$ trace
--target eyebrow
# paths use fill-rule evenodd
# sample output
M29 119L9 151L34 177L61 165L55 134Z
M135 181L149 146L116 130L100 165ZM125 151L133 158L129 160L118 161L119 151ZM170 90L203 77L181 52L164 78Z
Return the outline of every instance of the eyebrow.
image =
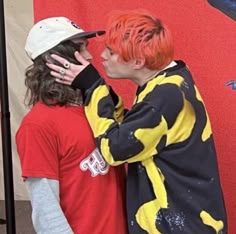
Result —
M110 47L106 45L106 48L111 51L113 51Z

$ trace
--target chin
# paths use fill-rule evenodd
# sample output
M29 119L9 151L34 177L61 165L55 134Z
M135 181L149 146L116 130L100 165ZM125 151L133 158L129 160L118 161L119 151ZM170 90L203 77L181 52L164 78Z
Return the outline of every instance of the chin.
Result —
M110 76L112 75L107 74L107 77L110 79L114 79L116 77Z
M118 75L113 73L113 74L106 70L106 74L108 78L115 79L120 79L120 75L119 77Z
M119 79L120 77L113 75L107 74L108 78L113 79Z
M114 75L113 75L107 71L106 70L106 74L108 78L115 78Z

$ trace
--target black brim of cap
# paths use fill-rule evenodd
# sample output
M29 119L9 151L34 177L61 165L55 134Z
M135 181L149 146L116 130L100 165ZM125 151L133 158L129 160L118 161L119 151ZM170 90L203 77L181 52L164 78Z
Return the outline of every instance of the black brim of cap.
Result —
M73 37L70 37L63 41L65 41L70 40L78 38L83 38L83 37L87 38L91 38L105 34L105 31L101 31L103 30L99 31L94 31L82 32L72 36Z

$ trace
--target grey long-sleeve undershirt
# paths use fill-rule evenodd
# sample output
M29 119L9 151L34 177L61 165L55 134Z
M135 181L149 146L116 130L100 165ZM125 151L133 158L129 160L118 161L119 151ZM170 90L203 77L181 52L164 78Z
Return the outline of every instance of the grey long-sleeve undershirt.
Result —
M44 178L34 178L28 177L25 182L28 190L31 202L32 208L32 220L36 233L41 234L74 234L61 208L59 201L59 182L56 180Z

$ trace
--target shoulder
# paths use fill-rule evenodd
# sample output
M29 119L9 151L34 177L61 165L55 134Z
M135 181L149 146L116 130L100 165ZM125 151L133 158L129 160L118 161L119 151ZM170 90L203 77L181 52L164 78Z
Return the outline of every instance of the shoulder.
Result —
M36 103L31 109L23 118L16 134L17 135L18 135L20 131L21 133L27 131L25 132L32 131L46 131L47 125L49 125L52 120L53 120L52 115L52 108L41 103Z

